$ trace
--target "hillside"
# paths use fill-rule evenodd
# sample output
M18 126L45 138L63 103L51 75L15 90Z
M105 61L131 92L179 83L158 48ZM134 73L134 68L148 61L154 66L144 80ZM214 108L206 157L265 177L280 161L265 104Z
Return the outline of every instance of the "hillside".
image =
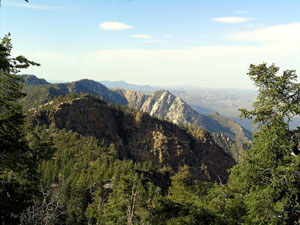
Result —
M195 124L201 126L211 132L216 132L223 133L235 140L240 140L247 143L251 138L251 133L242 127L234 121L228 118L224 117L217 113L214 113L210 115L202 115L197 112L193 109L184 101L180 97L176 97L168 91L162 90L156 91L149 95L145 95L139 92L128 91L124 90L117 90L122 93L127 100L129 106L142 111L147 112L151 115L155 116L169 120L174 123L181 125L186 123Z
M49 84L45 79L37 78L36 76L32 75L22 75L23 78L25 83L28 85L42 85Z
M193 131L192 134L180 128L176 125L168 122L153 118L147 114L126 109L118 108L108 105L105 101L87 96L62 102L52 102L41 109L35 112L35 123L48 127L70 130L78 133L84 136L89 136L94 137L101 141L114 144L117 153L121 159L132 159L136 162L143 162L150 161L161 167L169 167L176 171L181 165L186 164L192 168L195 179L210 181L216 181L219 179L226 181L228 174L227 170L234 165L234 161L229 154L224 153L224 150L214 143L213 139L208 132L200 128Z
M202 114L209 114L213 112L217 112L225 116L230 117L238 117L240 113L239 114L238 108L251 108L254 101L257 95L257 92L253 90L235 89L237 88L227 89L214 89L204 88L193 86L166 86L162 87L158 86L141 85L131 84L124 81L101 81L104 85L110 88L117 88L146 93L150 93L159 90L163 89L169 91L176 96L180 97L182 99L198 112Z
M236 161L240 161L240 156L243 150L244 144L247 144L252 137L250 132L231 119L222 116L216 113L205 115L200 114L180 98L175 96L168 91L162 90L156 91L149 95L146 95L140 92L129 91L121 89L109 89L103 85L92 80L84 79L70 83L54 84L45 84L39 85L38 78L35 78L35 83L27 79L24 90L28 95L20 101L26 110L33 107L37 107L41 104L51 101L55 96L64 96L71 93L81 94L79 93L90 94L103 99L108 102L117 103L121 105L126 105L139 111L146 112L153 116L170 121L178 125L194 124L202 127L213 133L213 137L217 137L219 134L223 134L227 137L224 139L216 138L216 142L229 153L234 157ZM226 141L228 137L230 141Z
M105 86L99 83L92 80L84 79L77 81L69 83L62 83L54 84L44 83L43 80L38 78L34 76L31 76L31 79L26 79L26 76L22 76L25 77L25 84L24 91L26 94L25 98L21 99L21 103L25 110L27 110L33 107L37 107L41 104L43 104L49 101L58 96L64 96L71 93L78 94L82 93L86 94L90 94L97 97L104 99L109 102L117 103L123 105L127 104L126 99L121 95L109 89Z
M254 101L257 95L257 92L253 90L235 89L213 89L203 88L192 86L164 86L164 87L144 85L137 85L128 83L124 81L101 81L104 85L110 88L117 88L141 92L147 94L162 89L170 91L174 95L179 97L200 114L207 115L216 112L220 113L222 115L232 119L241 125L248 130L252 131L256 130L251 125L251 120L243 119L239 118L240 113L237 109L244 108L251 108ZM292 122L292 126L296 127L297 123Z
M151 115L168 120L179 125L190 123L201 126L211 132L223 133L232 139L245 142L251 139L251 133L232 120L215 113L208 115L202 115L195 110L179 97L177 97L169 92L170 91L160 90L156 91L149 95L146 95L140 92L129 91L122 89L109 89L105 86L95 81L84 79L70 83L54 84L38 85L39 82L32 83L31 80L25 80L26 85L24 89L27 95L22 101L23 106L27 109L34 107L47 102L57 96L72 93L86 93L104 99L109 102L116 103L123 105L127 105L143 112L147 112ZM37 77L35 80L39 80Z

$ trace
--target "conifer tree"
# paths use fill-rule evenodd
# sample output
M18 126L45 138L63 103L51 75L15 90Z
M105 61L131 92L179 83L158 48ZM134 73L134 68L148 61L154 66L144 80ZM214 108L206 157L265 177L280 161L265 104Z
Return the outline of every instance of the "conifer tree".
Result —
M15 224L21 212L31 201L32 195L35 190L37 179L36 172L39 155L34 148L30 148L25 136L25 118L23 114L21 106L16 102L25 95L22 92L22 81L21 77L17 76L18 68L26 68L31 65L39 65L21 56L12 59L11 54L12 47L10 37L8 34L3 39L0 44L0 197L1 201L0 208L0 220L2 224Z
M241 218L238 224L299 224L300 220L300 159L297 150L299 139L299 128L296 130L290 130L289 123L292 118L300 114L300 85L297 81L297 76L294 70L290 70L284 71L282 75L277 75L279 68L274 65L269 66L265 63L260 65L251 65L248 74L258 89L259 94L252 110L241 109L243 116L254 120L254 123L258 130L254 135L252 146L243 157L243 161L232 170L228 185L230 194L226 197L236 200L236 211L244 211L246 215Z

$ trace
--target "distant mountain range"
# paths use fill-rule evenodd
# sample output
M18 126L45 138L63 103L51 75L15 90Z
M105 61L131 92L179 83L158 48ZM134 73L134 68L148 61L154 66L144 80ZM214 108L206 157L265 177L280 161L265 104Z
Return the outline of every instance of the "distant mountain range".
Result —
M28 102L27 98L31 98L34 92L41 92L40 98L31 99L30 106L42 104L50 100L54 97L60 95L65 95L69 93L85 93L100 97L108 102L117 103L123 105L127 105L136 109L136 110L143 111L163 119L167 119L176 124L182 125L187 123L199 125L211 132L218 132L227 134L230 138L237 139L244 141L251 139L251 132L244 129L235 122L234 121L224 117L217 113L213 113L209 115L202 115L195 110L179 97L177 97L167 90L162 90L154 91L151 95L146 95L141 92L130 91L122 89L110 89L98 82L86 79L81 80L70 83L50 84L43 79L40 79L32 75L32 76L25 75L24 77L27 85L25 88L27 95L24 100L24 102ZM232 125L238 126L238 129L233 129ZM124 82L120 82L120 84L127 84ZM237 132L241 129L241 133ZM39 101L36 104L35 101Z
M106 81L108 80L99 82L108 88L117 88L134 91L141 92L145 94L150 94L155 91L164 89L169 91L176 96L180 97L184 101L200 114L207 115L212 113L217 112L225 116L234 120L240 124L244 127L249 130L253 130L251 124L251 120L243 119L238 118L240 114L238 110L240 108L251 108L252 104L255 100L257 95L256 91L239 89L208 89L191 86L168 86L162 87L158 86L142 85L130 84L124 81ZM34 81L33 75L25 75L26 79L32 80L28 83L41 82L40 84L50 84L43 79L41 79ZM295 119L295 122L291 124L294 128L298 124ZM57 86L58 83L55 83L54 86Z
M109 88L117 88L124 89L128 90L137 91L148 93L161 89L159 87L155 87L147 85L140 85L130 84L124 81L112 81L104 80L99 82Z
M215 133L217 132L226 134L229 137L235 140L239 140L245 142L249 141L252 136L250 132L239 125L234 121L228 118L224 117L217 113L213 113L209 115L202 115L192 108L184 101L179 97L177 97L168 91L164 90L160 90L156 91L149 95L146 95L140 92L129 91L122 89L119 90L115 89L117 91L122 94L127 100L129 106L134 108L140 111L148 112L150 115L169 120L174 123L179 125L188 124L195 124L203 127L209 131Z
M217 112L227 117L231 118L242 125L248 130L252 130L251 121L246 119L240 119L239 117L240 113L237 109L244 108L252 108L252 103L256 100L257 92L253 90L235 89L237 88L227 89L216 89L200 88L198 87L185 85L181 86L167 86L161 87L157 86L141 85L130 84L124 81L101 81L101 83L110 88L119 88L129 90L142 92L146 94L150 94L154 91L163 89L169 91L176 96L180 97L182 99L187 103L195 110L199 113L205 115Z

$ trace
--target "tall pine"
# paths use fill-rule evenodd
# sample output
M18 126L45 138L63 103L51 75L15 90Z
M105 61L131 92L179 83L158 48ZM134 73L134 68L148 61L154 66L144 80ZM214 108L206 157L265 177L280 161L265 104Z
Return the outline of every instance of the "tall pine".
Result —
M238 224L299 224L300 220L300 161L298 148L299 138L299 128L293 131L289 127L289 123L292 118L300 114L300 84L296 82L297 78L295 71L291 70L284 71L282 75L278 75L279 68L274 65L260 64L262 65L251 65L248 74L258 89L259 93L252 110L241 109L243 116L254 120L254 123L258 130L254 135L252 146L245 154L242 162L232 170L228 185L229 189L226 202L230 202L235 199L237 209L234 211L246 212L244 216L240 217Z
M1 224L17 224L20 213L31 203L32 195L35 191L37 180L36 174L38 154L33 148L30 148L25 136L25 118L21 107L18 103L19 99L25 95L22 92L22 81L21 77L17 76L18 68L26 68L30 65L38 65L28 60L24 56L19 56L15 58L10 57L12 48L9 35L5 36L0 44L0 197L1 201L0 208L0 218Z

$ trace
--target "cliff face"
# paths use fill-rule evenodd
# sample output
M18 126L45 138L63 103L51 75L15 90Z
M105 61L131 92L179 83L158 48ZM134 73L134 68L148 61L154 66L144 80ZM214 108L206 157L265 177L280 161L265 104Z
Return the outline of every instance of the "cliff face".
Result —
M173 95L167 91L161 90L154 92L150 95L146 95L142 93L133 91L119 90L119 93L123 95L127 100L129 106L141 111L146 112L153 116L168 120L178 125L185 124L196 124L212 132L216 143L224 149L228 153L232 155L237 162L241 160L242 152L248 146L249 142L252 138L251 132L247 130L231 119L224 117L217 113L213 113L207 116L199 114L180 98Z
M72 100L57 105L53 104L51 109L37 112L36 119L41 124L45 124L48 126L75 131L86 136L93 136L100 140L110 143L114 143L115 149L121 158L128 158L138 162L151 161L162 167L170 167L176 171L181 166L185 164L190 166L195 178L204 181L215 181L220 179L224 182L228 177L227 169L231 168L234 164L233 158L229 155L225 153L223 149L216 145L209 133L199 127L190 134L186 131L171 123L153 118L147 114L130 110L121 110L113 107L109 107L104 101L90 97L85 97Z
M239 124L232 120L224 117L216 113L212 114L208 116L199 114L180 98L173 95L167 91L161 90L154 92L150 95L145 95L141 93L132 91L120 90L120 91L124 96L127 100L129 106L142 111L147 112L151 115L166 119L170 121L179 125L188 123L195 124L201 126L211 132L223 133L235 140L239 140L243 142L248 142L251 138L251 132L248 131L240 126Z
M26 79L26 84L30 86L25 87L24 91L28 94L22 101L23 105L26 109L37 106L51 100L56 96L72 93L81 94L79 93L90 94L102 98L109 102L117 103L123 105L127 105L137 110L149 113L150 115L169 120L170 121L179 125L189 123L201 126L211 132L223 133L234 140L240 140L246 143L251 137L251 133L232 120L219 115L220 114L212 114L208 116L200 114L189 106L189 105L180 98L175 96L169 92L164 90L155 91L150 95L145 95L140 92L128 91L120 89L109 89L98 82L86 79L81 80L70 83L54 84L49 84L45 81L34 76L30 76L30 79Z

